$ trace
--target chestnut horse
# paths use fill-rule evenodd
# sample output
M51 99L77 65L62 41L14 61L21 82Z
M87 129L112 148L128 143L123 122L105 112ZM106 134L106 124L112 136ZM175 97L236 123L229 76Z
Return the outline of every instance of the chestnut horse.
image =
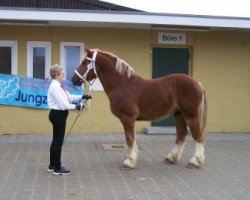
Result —
M189 161L187 167L201 167L205 161L204 152L205 129L207 114L207 105L205 93L200 82L195 80L189 76L184 74L173 74L163 77L150 80L146 80L135 74L133 69L127 63L111 53L95 50L85 49L85 53L82 62L71 79L74 85L80 86L83 83L91 81L98 77L110 102L110 107L112 112L121 122L124 128L127 144L129 152L120 169L131 169L135 167L137 162L138 151L134 129L135 120L145 120L149 121L163 118L169 114L173 114L175 122L177 136L174 146L165 159L165 163L177 163L180 159L183 153L185 138L188 132L188 126L195 143L194 152L192 157Z

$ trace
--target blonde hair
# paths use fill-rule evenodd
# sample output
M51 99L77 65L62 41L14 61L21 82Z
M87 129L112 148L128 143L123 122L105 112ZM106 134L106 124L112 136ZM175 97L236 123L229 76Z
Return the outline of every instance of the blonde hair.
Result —
M50 75L52 79L53 79L63 71L63 68L58 64L54 64L56 65L52 65L50 69Z
M127 75L128 79L129 78L134 74L134 69L127 63L123 60L117 57L116 64L116 70L119 74L123 75Z

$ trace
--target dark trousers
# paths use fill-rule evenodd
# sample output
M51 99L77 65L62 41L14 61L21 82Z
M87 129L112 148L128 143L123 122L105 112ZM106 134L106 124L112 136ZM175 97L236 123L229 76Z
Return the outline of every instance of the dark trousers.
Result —
M53 137L52 142L50 148L50 166L54 166L55 169L59 169L61 165L61 155L62 147L64 139L66 126L66 122L68 115L68 111L52 110L51 110L49 114L49 119L53 126Z

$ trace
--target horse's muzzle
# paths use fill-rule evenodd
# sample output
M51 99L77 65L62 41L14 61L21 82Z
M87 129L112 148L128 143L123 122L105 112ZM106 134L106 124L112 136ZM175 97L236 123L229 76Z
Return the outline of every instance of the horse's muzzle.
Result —
M80 79L76 80L78 81L72 81L73 85L76 86L80 86L85 83L84 82L82 79Z

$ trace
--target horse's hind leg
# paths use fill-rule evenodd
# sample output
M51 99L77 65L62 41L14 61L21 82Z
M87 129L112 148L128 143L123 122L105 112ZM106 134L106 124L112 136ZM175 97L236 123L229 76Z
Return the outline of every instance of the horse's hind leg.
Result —
M135 167L137 163L138 149L136 141L136 136L134 130L134 121L129 119L124 120L124 119L120 121L122 122L125 132L126 142L128 146L129 150L127 157L120 168L120 169L124 170L125 168L126 170L135 168Z
M202 88L202 85L199 83L201 87L203 95L200 103L196 117L194 117L190 119L187 120L187 122L193 138L195 141L195 148L193 156L190 160L187 166L188 167L192 168L195 167L201 167L204 163L205 159L204 152L205 130L206 123L207 119L207 104L206 97L205 93Z
M176 139L175 145L172 149L170 153L169 153L164 161L167 163L174 163L178 162L181 158L183 152L185 141L185 140L187 133L187 127L186 122L181 112L179 111L178 111L174 113L174 117L176 129L177 138Z
M195 149L193 155L194 156L190 159L188 165L186 166L190 168L197 167L201 167L204 163L205 159L204 152L204 131L200 131L202 130L200 127L199 121L196 119L192 120L189 120L189 125L190 131L194 140L195 140Z

